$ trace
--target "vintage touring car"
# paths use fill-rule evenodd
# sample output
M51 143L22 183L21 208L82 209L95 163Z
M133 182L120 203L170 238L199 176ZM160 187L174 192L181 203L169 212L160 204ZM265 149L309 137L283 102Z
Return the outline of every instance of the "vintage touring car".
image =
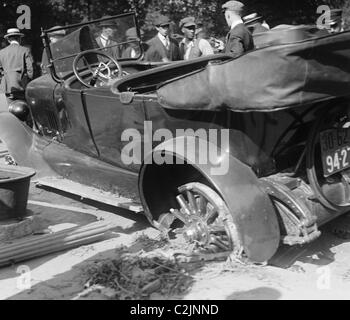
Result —
M33 129L9 113L0 113L0 138L6 142L10 153L18 164L35 168L37 183L145 214L151 223L171 236L182 236L191 246L210 252L231 252L237 256L243 255L256 262L267 261L275 254L280 244L297 245L311 242L320 236L319 227L350 209L350 130L349 105L350 85L350 32L322 35L296 28L284 31L280 39L274 30L264 36L274 41L236 59L224 54L220 54L174 63L151 63L142 60L143 50L134 13L110 17L116 27L115 42L119 56L112 57L105 48L99 48L95 40L101 20L64 27L67 34L60 42L50 45L47 30L43 34L49 63L47 73L31 82L26 89L26 103L30 109ZM133 59L122 54L132 43L138 55ZM124 37L129 28L136 28L137 37L131 41ZM212 169L227 168L221 173ZM229 133L225 144L225 136L220 133Z

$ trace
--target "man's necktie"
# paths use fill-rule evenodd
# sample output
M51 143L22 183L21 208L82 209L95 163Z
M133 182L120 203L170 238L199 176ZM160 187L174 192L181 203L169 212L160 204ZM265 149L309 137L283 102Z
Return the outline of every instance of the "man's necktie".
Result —
M168 51L170 47L170 43L168 38L165 38L165 46Z

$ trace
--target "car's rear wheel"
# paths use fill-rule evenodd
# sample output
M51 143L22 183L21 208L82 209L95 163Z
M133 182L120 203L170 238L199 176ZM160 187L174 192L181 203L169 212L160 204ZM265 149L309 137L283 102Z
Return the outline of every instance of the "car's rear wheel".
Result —
M172 217L171 226L169 230L181 236L189 244L193 245L198 250L202 249L209 253L230 252L234 252L238 254L241 250L240 240L238 234L236 226L227 206L219 194L209 187L201 183L188 183L178 188L179 194L175 197L179 207L170 209L170 213Z

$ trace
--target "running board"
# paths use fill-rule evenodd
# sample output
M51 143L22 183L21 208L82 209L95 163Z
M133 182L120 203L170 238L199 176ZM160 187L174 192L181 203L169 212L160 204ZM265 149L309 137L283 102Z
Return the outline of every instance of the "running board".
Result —
M35 181L36 187L46 187L66 192L75 195L79 196L83 199L87 199L91 200L116 207L126 209L138 213L144 212L142 205L130 199L124 197L118 196L114 194L109 192L103 191L99 189L81 184L67 179L54 177L45 177L39 179Z

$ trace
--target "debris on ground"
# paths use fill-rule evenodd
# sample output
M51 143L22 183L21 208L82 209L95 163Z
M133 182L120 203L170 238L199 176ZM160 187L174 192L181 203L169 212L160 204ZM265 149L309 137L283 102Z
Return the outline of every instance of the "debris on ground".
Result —
M151 239L146 235L140 235L131 246L118 249L115 258L112 260L96 262L94 265L89 267L86 272L88 280L85 285L85 292L82 293L81 297L85 297L92 293L103 294L104 291L110 293L104 296L109 299L123 300L156 299L172 299L183 297L186 293L190 291L192 284L198 279L197 272L201 270L205 277L215 277L228 272L235 272L240 266L236 260L232 260L230 256L230 252L222 252L215 254L196 254L188 250L184 250L184 246L181 242L171 241L165 238L159 237L155 239Z
M159 252L143 252L131 253L127 251L120 251L114 260L110 261L102 261L89 268L88 272L89 278L85 286L88 289L96 285L115 290L115 295L111 298L119 300L128 300L151 299L153 294L157 294L165 299L176 296L180 296L188 292L194 280L187 270L173 258L171 258L167 255L163 255Z

